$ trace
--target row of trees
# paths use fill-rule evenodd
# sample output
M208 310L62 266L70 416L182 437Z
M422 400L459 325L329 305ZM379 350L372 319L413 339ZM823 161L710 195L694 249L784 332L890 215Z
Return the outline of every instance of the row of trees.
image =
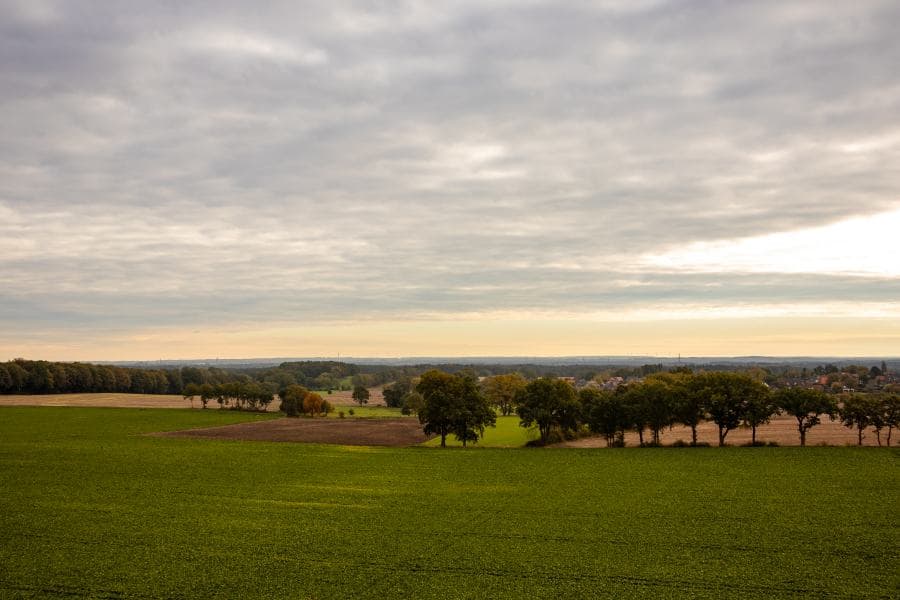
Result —
M692 444L697 445L697 427L706 420L717 426L719 446L724 445L729 432L743 425L752 429L752 444L757 444L756 429L778 414L788 414L796 420L801 447L805 445L808 431L820 423L823 417L839 418L849 427L858 427L860 444L865 428L874 426L880 443L881 429L888 428L888 445L893 428L900 427L900 394L847 395L840 404L835 397L816 390L801 388L785 388L772 392L764 385L741 373L712 372L695 374L682 372L654 374L643 381L610 391L587 388L578 392L561 380L539 379L528 383L517 397L517 411L523 426L537 425L544 443L548 442L554 429L563 434L576 431L581 425L606 438L608 445L623 445L625 431L636 431L642 446L649 431L649 445L659 445L661 431L678 423L691 428Z
M728 434L742 425L751 428L751 443L757 444L757 429L779 413L795 418L801 446L806 444L807 433L826 416L858 429L860 443L867 428L874 428L880 445L882 430L886 429L888 446L894 428L900 427L900 394L855 394L837 398L819 391L803 388L785 388L774 391L747 374L731 372L706 372L694 374L686 370L651 375L639 383L624 385L613 391L589 387L577 391L569 382L559 378L543 377L528 381L519 375L496 376L479 383L472 373L451 374L434 369L424 374L406 400L418 393L423 401L417 412L426 433L440 435L444 447L447 434L452 434L465 443L479 439L486 427L495 425L496 413L517 414L523 427L537 427L542 444L586 430L603 436L609 446L623 445L626 431L636 431L641 445L659 445L662 430L679 423L691 429L691 445L698 445L697 430L702 422L713 422L717 429L719 446L725 445Z
M215 401L221 409L265 411L274 398L275 394L271 385L252 381L242 381L215 385L209 384L196 385L192 383L185 386L183 393L184 398L191 401L192 407L195 399L199 399L202 408L207 409L210 402ZM304 413L309 416L326 415L334 411L334 406L317 393L312 392L303 386L295 384L280 390L277 394L280 400L279 410L289 417L297 417Z
M6 363L0 363L0 394L34 394L111 392L157 394L180 393L182 386L180 372L159 370L135 369L106 365L99 365L80 363L65 363L17 359Z
M250 381L241 381L214 385L208 383L200 385L193 383L188 384L183 388L182 396L190 401L193 408L194 398L199 398L202 408L206 409L209 402L215 400L221 408L231 408L237 410L265 411L273 399L274 393L270 386Z
M169 369L150 369L80 363L16 360L0 364L0 394L98 393L182 394L188 384L202 385L206 384L215 385L234 382L249 382L254 380L248 374L216 368L198 367L185 367Z
M865 432L868 428L872 428L875 432L878 445L882 446L882 432L886 429L886 444L890 447L893 429L900 426L900 394L894 393L880 393L878 394L850 394L844 396L838 414L845 427L857 429L858 437L858 444L862 445Z

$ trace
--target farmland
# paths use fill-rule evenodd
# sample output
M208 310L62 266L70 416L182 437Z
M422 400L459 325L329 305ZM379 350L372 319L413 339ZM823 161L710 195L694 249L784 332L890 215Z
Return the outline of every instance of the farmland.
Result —
M896 517L900 508L900 451L874 448L486 449L374 448L190 439L140 435L272 418L268 415L220 411L0 407L0 597L388 597L774 597L886 597L900 592L900 533Z
M489 427L485 429L482 439L477 442L478 446L489 447L511 448L524 446L528 442L538 438L537 432L533 429L527 429L520 426L519 418L515 416L497 416L496 427ZM462 446L461 442L451 436L447 440L447 446ZM436 437L424 443L428 446L436 447L440 445L440 439Z

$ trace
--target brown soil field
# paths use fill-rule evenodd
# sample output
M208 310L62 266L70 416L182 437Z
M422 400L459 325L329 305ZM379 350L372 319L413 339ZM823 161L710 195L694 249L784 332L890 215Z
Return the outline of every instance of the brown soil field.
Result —
M166 408L191 408L191 402L178 395L162 395L119 393L83 393L78 394L0 395L0 406L72 406L97 407ZM356 406L351 391L334 391L331 395L322 393L322 396L335 406ZM384 401L381 388L372 388L367 406L384 406ZM268 408L269 412L277 411L279 403L277 396ZM193 405L196 409L200 407L199 399L195 399ZM210 403L210 408L219 408L214 401Z
M418 420L414 418L359 418L355 419L293 418L278 419L216 427L155 434L159 436L254 441L299 442L347 445L374 446L411 446L420 444L431 437L424 434Z
M840 421L831 421L826 415L820 424L807 431L807 445L857 445L857 429L849 429L841 425ZM775 442L783 446L799 446L799 434L795 417L780 416L773 419L770 424L757 428L757 442ZM691 430L681 425L661 431L661 442L665 445L669 445L679 440L691 442ZM715 445L719 444L716 424L706 422L698 426L698 441ZM589 437L557 444L556 447L575 447L580 448L605 447L605 439L598 437ZM742 427L727 433L726 444L736 446L749 443L751 439L751 429ZM874 429L867 429L862 444L869 446L877 446L877 441ZM625 435L626 446L637 446L639 442L637 434L630 432ZM900 444L900 432L895 431L891 441L893 445ZM886 428L882 433L882 444L886 443ZM649 441L650 433L646 432L644 441Z
M178 395L159 395L116 393L87 393L83 394L16 395L0 395L0 406L67 406L100 407L162 408L191 408L191 402ZM199 408L199 400L195 400L194 406Z
M322 397L326 399L334 406L357 406L357 404L352 398L352 391L333 391L332 394L321 393ZM382 392L382 388L369 388L370 396L366 406L384 406L385 404Z

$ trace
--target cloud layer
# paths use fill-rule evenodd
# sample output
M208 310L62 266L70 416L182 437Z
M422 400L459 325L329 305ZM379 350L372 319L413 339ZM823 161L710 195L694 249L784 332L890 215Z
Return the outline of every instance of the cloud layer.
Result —
M7 353L82 336L129 336L155 328L195 329L364 322L543 316L547 318L616 320L614 315L717 311L821 315L821 306L862 306L900 321L897 256L873 256L854 273L849 260L826 269L835 250L816 254L823 237L801 232L793 245L758 246L780 232L823 231L855 218L872 225L834 242L855 248L871 234L879 236L876 250L900 250L875 215L895 215L900 202L900 44L895 28L900 12L896 2L874 0L825 6L818 2L484 2L284 3L261 10L236 2L181 3L165 7L116 3L0 2L0 345ZM804 268L795 245L814 258ZM787 270L778 253L795 256ZM89 350L102 359L101 340ZM424 338L419 353L434 353Z

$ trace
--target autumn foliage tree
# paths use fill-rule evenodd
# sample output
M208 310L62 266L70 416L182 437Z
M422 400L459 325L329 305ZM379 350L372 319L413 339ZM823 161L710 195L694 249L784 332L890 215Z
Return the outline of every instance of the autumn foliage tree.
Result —
M294 384L280 391L279 396L281 400L280 409L287 417L298 417L304 409L304 398L310 393L308 389L300 385Z
M518 373L507 373L486 378L482 383L482 389L488 401L498 409L502 415L507 416L512 414L515 410L515 399L520 390L524 388L527 383L524 377Z

